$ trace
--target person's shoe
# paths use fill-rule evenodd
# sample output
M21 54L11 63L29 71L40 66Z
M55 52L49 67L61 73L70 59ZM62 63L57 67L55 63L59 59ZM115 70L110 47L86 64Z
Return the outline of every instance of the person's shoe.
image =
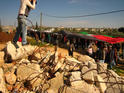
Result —
M16 49L20 47L16 44L18 43L12 42L13 46L14 45Z
M30 44L28 43L24 44L21 45L24 46L25 46Z

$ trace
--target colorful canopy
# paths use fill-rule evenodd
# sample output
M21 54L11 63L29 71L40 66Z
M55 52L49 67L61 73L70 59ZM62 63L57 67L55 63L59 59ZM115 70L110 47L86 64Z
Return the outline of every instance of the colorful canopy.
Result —
M89 33L85 32L80 32L80 34L87 35Z
M67 36L67 38L74 38L72 37L79 38L86 39L99 41L103 42L107 42L111 44L120 43L120 42L124 42L124 38L120 38L120 37L113 38L112 36L106 35L96 35L88 34L87 32L73 33L65 31L60 31L59 33L63 34Z
M96 38L104 41L112 44L123 42L124 42L124 38L117 37L115 38L105 36L101 35L91 35Z
M103 35L108 37L112 37L114 36L107 35Z

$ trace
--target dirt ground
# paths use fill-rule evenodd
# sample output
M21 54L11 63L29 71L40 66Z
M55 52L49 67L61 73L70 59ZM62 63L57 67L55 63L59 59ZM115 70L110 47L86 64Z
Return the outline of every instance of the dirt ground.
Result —
M8 41L12 41L14 34L15 33L12 33L0 32L0 51L3 49Z
M12 41L13 38L15 33L12 33L0 32L0 44L3 43L5 43L9 41Z
M1 52L2 48L3 50L6 44L4 43L0 43L0 50Z

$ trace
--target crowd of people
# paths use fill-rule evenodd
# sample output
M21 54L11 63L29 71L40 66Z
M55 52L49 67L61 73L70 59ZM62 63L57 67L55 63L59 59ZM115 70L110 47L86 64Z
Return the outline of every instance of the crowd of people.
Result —
M119 55L120 51L119 53L121 46L123 51L124 47L124 44L118 44L120 43L115 44L111 44L101 41L92 40L83 38L68 37L67 35L64 35L56 33L40 33L39 40L41 40L43 44L45 42L51 43L60 47L64 47L64 48L68 49L68 54L69 56L73 56L73 52L75 51L79 51L80 53L84 53L93 58L97 61L96 62L108 63L108 67L111 69L113 66L118 65L118 64L120 57Z
M110 44L103 42L95 41L91 40L81 39L80 42L74 42L75 40L76 39L72 39L71 41L70 39L70 44L67 44L69 53L69 56L73 56L73 51L78 49L79 45L78 47L79 43L81 43L81 44L82 49L80 50L86 52L84 53L91 57L95 59L97 61L95 62L108 63L108 66L111 70L113 66L118 65L118 62L120 58L119 56L120 44ZM83 42L84 41L86 42Z

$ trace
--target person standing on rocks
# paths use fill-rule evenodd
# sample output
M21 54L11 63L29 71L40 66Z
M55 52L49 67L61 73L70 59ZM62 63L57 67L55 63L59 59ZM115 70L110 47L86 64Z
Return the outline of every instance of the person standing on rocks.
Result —
M69 56L72 56L73 58L73 52L75 48L73 43L73 39L72 42L70 39L69 49L68 50Z
M35 9L36 0L20 0L20 4L21 2L20 7L18 15L18 19L17 17L18 21L18 25L16 33L13 39L13 42L12 42L16 48L20 48L19 47L17 44L17 42L21 33L22 33L22 43L23 47L25 45L27 45L26 34L27 36L27 22L26 24L27 18L31 9Z

